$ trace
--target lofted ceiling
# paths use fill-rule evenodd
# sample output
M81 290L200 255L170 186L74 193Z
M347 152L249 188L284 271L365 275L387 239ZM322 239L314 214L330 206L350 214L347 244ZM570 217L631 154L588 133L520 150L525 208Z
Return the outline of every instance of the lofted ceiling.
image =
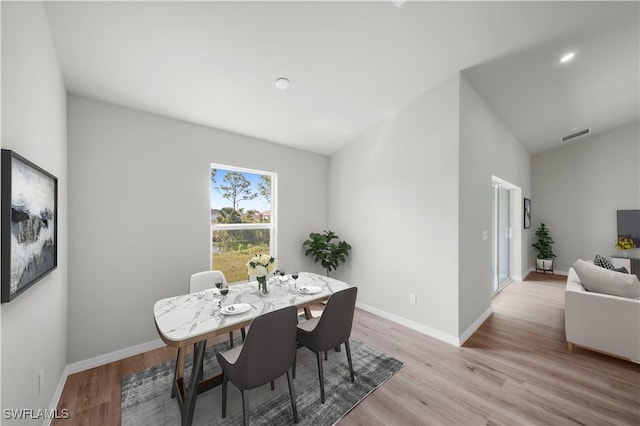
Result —
M590 126L596 133L639 118L639 2L425 2L408 0L400 8L390 1L300 1L224 2L218 1L44 2L66 87L69 92L140 110L234 132L317 153L330 154L460 70L532 154L557 146L559 138L575 127ZM557 61L569 48L577 52L574 61L561 67ZM276 90L274 83L277 77L287 77L292 83L287 91Z

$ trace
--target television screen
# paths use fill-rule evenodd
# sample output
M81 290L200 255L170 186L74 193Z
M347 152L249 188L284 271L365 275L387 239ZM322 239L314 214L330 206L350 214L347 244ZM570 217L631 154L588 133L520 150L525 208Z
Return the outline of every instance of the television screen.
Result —
M630 238L634 240L636 246L640 248L640 210L617 210L617 216L618 238Z

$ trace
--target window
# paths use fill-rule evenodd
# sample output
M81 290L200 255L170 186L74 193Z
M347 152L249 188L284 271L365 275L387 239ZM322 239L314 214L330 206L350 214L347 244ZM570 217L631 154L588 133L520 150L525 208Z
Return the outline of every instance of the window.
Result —
M260 253L275 255L275 243L274 192L276 175L272 173L242 169L212 164L210 185L211 203L211 269L222 270L229 282L245 281L248 277L246 264L253 255Z

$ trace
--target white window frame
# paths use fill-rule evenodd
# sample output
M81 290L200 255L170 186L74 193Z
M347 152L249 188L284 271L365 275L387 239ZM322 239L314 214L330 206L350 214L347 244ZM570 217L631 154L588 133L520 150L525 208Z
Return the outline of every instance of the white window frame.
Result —
M213 254L211 240L212 232L220 230L241 230L266 229L270 229L270 244L269 248L271 256L277 257L277 173L254 169L225 165L217 163L210 163L210 170L214 168L245 173L250 173L260 175L267 175L271 177L271 197L270 208L271 214L270 219L270 223L262 223L216 224L212 224L209 218L210 227L209 234L209 246L210 250L209 257L210 266ZM209 180L209 190L211 190L211 180ZM211 210L211 198L209 204Z

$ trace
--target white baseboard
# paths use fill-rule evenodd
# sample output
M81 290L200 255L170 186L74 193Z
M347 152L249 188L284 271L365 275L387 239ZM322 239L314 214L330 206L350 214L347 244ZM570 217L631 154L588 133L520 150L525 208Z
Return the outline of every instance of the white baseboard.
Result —
M69 375L123 359L132 356L165 346L165 344L160 338L152 341L115 351L102 355L66 365L61 376L49 407L52 411L57 408L64 386ZM45 419L43 426L49 426L51 419Z
M459 341L459 346L461 346L465 343L467 339L473 335L473 334L483 323L493 312L491 305L466 331L460 336Z
M363 310L391 321L402 325L432 337L436 338L445 342L456 346L460 346L459 339L456 337L424 325L407 319L396 315L362 303L357 301L356 306Z
M67 378L69 374L68 369L68 364L64 369L52 398L49 408L51 413L56 409L60 399L64 386L66 383ZM49 426L51 421L52 420L45 417L43 424L45 426Z
M122 349L70 364L68 364L65 370L68 370L68 374L72 374L78 372L113 362L135 355L159 348L165 346L165 344L160 338L152 341Z

